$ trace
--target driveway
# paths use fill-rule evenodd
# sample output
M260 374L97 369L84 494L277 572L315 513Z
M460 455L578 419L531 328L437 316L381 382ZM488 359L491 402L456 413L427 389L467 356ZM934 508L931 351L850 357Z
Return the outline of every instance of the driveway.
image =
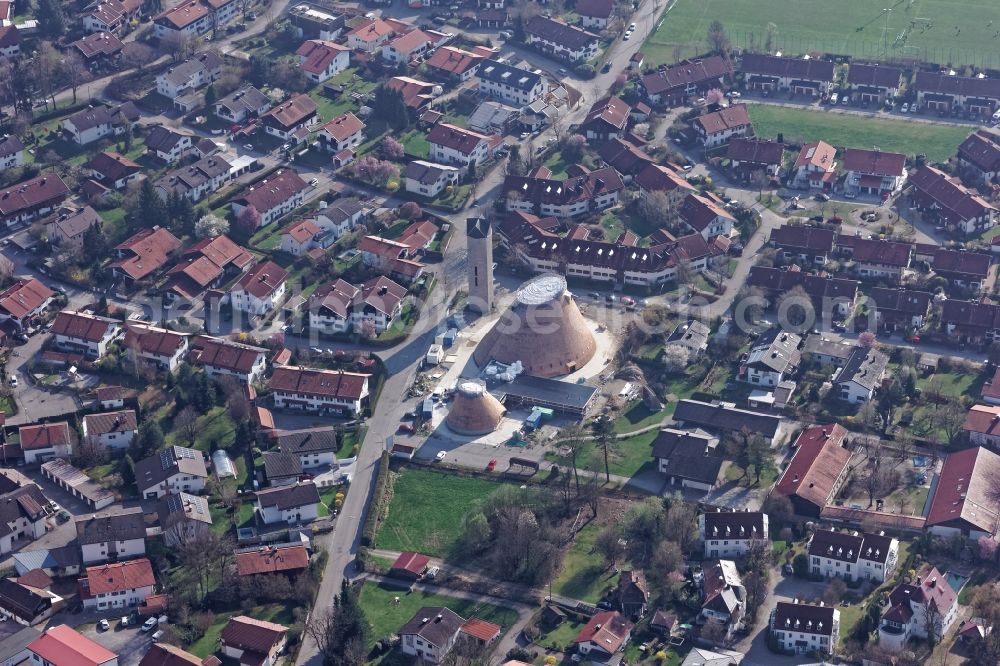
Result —
M127 614L129 610L120 610L118 614L112 613L102 615L111 623L111 628L106 631L99 631L94 624L89 622L76 628L80 633L119 655L118 660L119 666L137 666L152 643L152 632L144 633L136 626L122 629L118 627L118 619L122 616ZM82 615L69 616L75 620L82 617Z

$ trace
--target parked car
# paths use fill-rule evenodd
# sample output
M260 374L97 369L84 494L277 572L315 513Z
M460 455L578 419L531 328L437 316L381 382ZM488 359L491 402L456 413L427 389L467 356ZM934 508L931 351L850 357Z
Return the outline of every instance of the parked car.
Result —
M435 461L441 461L445 459L446 453L445 451L439 451L435 456Z
M425 576L428 580L434 580L440 571L440 568L436 566L429 568Z
M107 619L100 619L97 624L98 631L108 631L110 627L109 623Z
M822 202L828 202L830 199L829 195L828 195L824 193L819 193L815 195L815 199Z
M11 375L9 380L11 387L17 387L18 385L18 380L16 376L15 375Z
M606 73L610 71L611 67L611 63L610 62L606 62L601 69L602 73Z
M150 617L145 621L141 627L141 631L147 633L153 629L157 626L157 621L155 617Z
M497 460L495 458L490 460L486 467L486 470L491 472L495 470L497 464Z

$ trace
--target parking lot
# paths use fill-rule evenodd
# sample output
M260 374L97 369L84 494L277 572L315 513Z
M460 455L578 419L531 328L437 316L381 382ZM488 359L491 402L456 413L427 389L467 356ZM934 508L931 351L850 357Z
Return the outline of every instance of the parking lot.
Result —
M92 621L75 628L85 636L119 655L118 666L135 666L139 663L152 641L152 632L143 632L139 626L124 628L118 626L119 617L111 616L109 620L110 628L106 631L100 631ZM75 619L82 616L69 616Z

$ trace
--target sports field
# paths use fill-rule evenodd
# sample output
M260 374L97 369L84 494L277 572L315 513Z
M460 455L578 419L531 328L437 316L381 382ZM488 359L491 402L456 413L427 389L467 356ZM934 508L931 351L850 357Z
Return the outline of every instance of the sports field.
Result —
M876 58L909 58L955 66L1000 67L1000 3L995 0L889 0L885 3L856 0L676 0L643 47L648 63L674 63L676 54L685 57L708 51L706 36L709 24L716 19L722 22L734 48L764 51L769 22L776 28L772 49L795 55L814 52ZM886 29L885 7L891 8Z
M822 140L834 146L871 149L876 145L882 151L902 153L910 157L923 152L931 161L942 162L955 155L958 146L971 131L971 127L912 122L906 119L895 120L763 104L748 104L748 111L757 137L773 139L780 133L787 143L801 143Z

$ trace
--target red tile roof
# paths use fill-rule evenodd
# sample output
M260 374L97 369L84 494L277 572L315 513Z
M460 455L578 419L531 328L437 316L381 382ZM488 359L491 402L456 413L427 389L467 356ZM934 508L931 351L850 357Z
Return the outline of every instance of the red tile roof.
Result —
M741 103L720 110L697 117L694 121L696 125L700 126L706 135L710 135L751 124L746 105Z
M201 335L195 337L191 343L193 362L197 364L244 374L249 373L262 355L266 357L267 349L251 346L220 338Z
M142 279L161 268L167 261L170 254L181 246L181 241L164 228L142 230L114 248L116 252L126 254L123 258L118 259L110 265L114 268L118 268L127 274L134 280Z
M348 112L333 119L322 126L320 130L327 133L338 141L343 141L353 136L366 128L366 124L351 112Z
M382 19L374 18L363 23L346 33L347 36L354 36L366 42L374 41L393 32L392 27Z
M466 621L462 626L460 630L461 632L481 641L485 642L489 642L498 637L502 629L502 626L477 618L473 618Z
M795 169L808 165L825 170L829 170L833 168L836 149L832 146L822 141L818 141L813 143L805 144L800 151L794 164Z
M296 54L300 56L302 69L313 74L322 74L339 53L351 51L348 47L330 41L318 40L307 40L297 49Z
M405 571L411 574L419 575L425 570L430 560L430 557L414 552L402 552L392 566L390 570Z
M284 366L275 368L270 381L271 390L310 395L335 397L355 400L360 399L365 389L369 375L349 372L308 368L296 366Z
M277 644L287 635L287 628L279 624L256 619L245 616L238 616L231 619L223 629L220 638L223 645L266 655Z
M460 75L481 63L484 58L474 53L450 46L442 46L424 63L430 68L436 69L453 74Z
M85 581L91 596L154 586L156 581L149 559L143 558L124 562L99 565L87 568L85 576L80 582Z
M19 280L2 292L0 292L0 311L4 312L16 319L22 319L27 316L31 316L49 300L54 296L54 292L38 280L33 278Z
M82 339L91 342L97 342L103 339L110 330L118 326L119 322L113 319L97 316L88 313L65 310L57 314L52 326L52 333L78 339Z
M679 215L687 224L700 233L704 230L719 217L730 220L733 224L736 220L723 208L714 202L704 197L689 193L680 206Z
M643 169L635 178L635 182L644 190L669 192L675 189L680 188L694 192L695 188L688 183L685 179L667 167L655 164L650 164Z
M254 550L236 553L235 557L236 561L237 573L242 576L258 574L275 573L303 570L309 565L309 556L304 546L298 545L296 546L273 548L275 547L263 546Z
M629 635L634 625L618 611L604 611L593 616L575 638L574 643L592 642L602 650L610 654L615 654Z
M845 171L882 176L899 176L905 173L906 156L902 154L870 150L849 148L845 150L843 166Z
M583 126L600 122L618 130L625 130L631 111L631 107L619 98L612 96L598 101L592 106L583 122Z
M488 136L446 123L439 123L433 127L426 137L428 142L456 150L464 155L470 155L481 143L490 141Z
M234 201L241 203L246 206L252 206L262 214L281 205L308 187L307 183L292 169L283 169L244 190Z
M261 116L262 121L266 123L276 125L283 129L288 130L308 120L316 115L317 105L308 95L298 94L273 108Z
M994 373L993 378L985 383L984 384L981 391L981 396L984 398L991 398L995 400L1000 400L1000 367L997 367Z
M282 232L282 236L288 235L294 240L301 244L309 241L322 231L313 220L305 219L294 223L285 228Z
M141 353L148 353L157 355L172 356L182 347L186 339L185 335L173 331L143 324L127 323L124 344L127 349L137 348Z
M271 298L284 284L288 276L288 271L272 261L268 260L256 265L246 272L233 288L233 291L244 291L253 295L259 299Z
M847 432L839 423L827 426L813 426L801 432L794 445L795 452L790 463L776 485L776 490L785 495L796 495L822 509L833 493L835 484L850 460L851 453L842 446Z
M980 530L992 533L996 530L1000 513L1000 505L991 495L991 487L1000 476L1000 456L982 446L952 453L945 459L927 517L927 526L957 523L964 523Z
M54 666L99 666L116 659L117 655L65 625L58 625L46 629L44 634L28 645L30 651Z
M72 446L72 441L68 424L64 421L53 423L29 425L19 427L19 437L22 450L44 449L59 446Z
M138 666L209 666L207 659L214 659L216 663L221 663L214 655L204 660L178 647L165 643L153 643L140 661Z

